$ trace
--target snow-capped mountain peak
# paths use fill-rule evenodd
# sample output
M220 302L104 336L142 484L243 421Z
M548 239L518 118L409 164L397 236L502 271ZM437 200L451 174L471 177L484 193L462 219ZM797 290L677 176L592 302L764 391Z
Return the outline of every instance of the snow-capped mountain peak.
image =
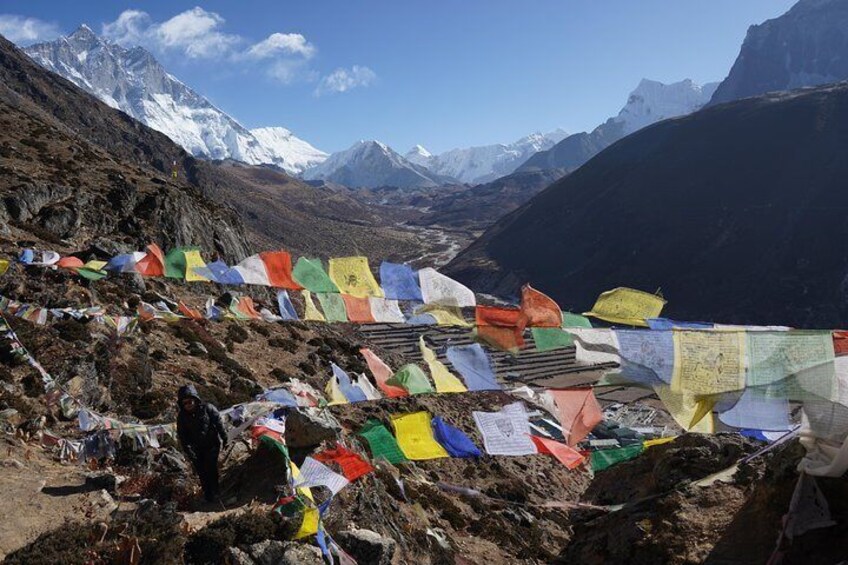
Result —
M719 83L710 83L703 85L699 85L688 79L675 83L667 84L647 79L643 79L630 95L626 104L613 120L623 125L623 133L627 135L654 123L669 118L688 114L704 106L711 98Z
M427 167L432 154L424 147L419 144L409 150L404 156L407 160L420 166Z
M216 159L230 158L252 164L273 164L294 175L322 161L327 155L282 128L261 128L257 136L165 70L150 52L141 47L127 48L97 36L89 26L83 24L69 36L27 47L23 50L40 65L62 76L107 103L166 135L194 155Z

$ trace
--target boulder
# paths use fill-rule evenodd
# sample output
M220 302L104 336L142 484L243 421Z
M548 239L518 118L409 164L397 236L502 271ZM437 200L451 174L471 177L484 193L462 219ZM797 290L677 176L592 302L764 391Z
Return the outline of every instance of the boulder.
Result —
M316 547L302 543L286 542L275 540L266 540L247 547L247 552L254 562L260 565L323 565L324 561L320 550Z
M360 563L367 563L375 565L390 565L397 545L394 540L367 529L353 529L340 532L336 537L337 541L344 550Z
M256 562L245 552L236 547L231 547L226 549L222 556L222 562L226 565L255 565Z
M336 439L341 431L341 426L329 412L325 411L321 412L315 409L302 409L298 411L291 411L288 415L286 421L286 444L291 448L300 448L309 447L321 444L324 440Z

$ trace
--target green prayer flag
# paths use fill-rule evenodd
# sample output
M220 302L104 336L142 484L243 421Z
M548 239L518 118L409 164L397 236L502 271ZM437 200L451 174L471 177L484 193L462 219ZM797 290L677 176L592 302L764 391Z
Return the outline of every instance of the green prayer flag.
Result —
M379 421L375 419L369 419L360 431L358 435L362 436L368 442L370 450L374 459L382 457L393 464L399 464L407 461L396 440L384 425Z
M393 376L386 380L386 384L401 387L406 390L410 395L435 392L427 376L421 368L414 364L407 364L400 368Z
M80 276L89 280L98 281L106 277L107 273L101 270L97 270L80 267L76 269L76 273Z
M308 290L317 293L338 293L339 289L330 278L324 268L321 259L308 259L304 257L300 257L297 261L292 272L294 280Z
M287 465L290 459L288 450L286 446L282 443L267 435L261 435L259 438L260 443L273 450L279 451L284 457Z
M573 339L571 335L560 328L553 328L533 327L531 330L536 349L539 351L546 351L559 348L568 347L573 345Z
M327 322L347 322L348 320L344 301L340 294L336 293L317 293L317 296Z
M637 443L626 447L593 451L591 454L591 466L593 471L597 472L608 468L621 462L629 460L634 458L641 454L644 448L642 443Z
M187 266L185 255L185 252L191 250L197 250L200 248L192 247L180 247L171 250L164 258L164 274L166 278L184 279Z
M574 327L578 327L591 328L592 326L590 320L586 317L568 312L562 312L562 320L563 318L562 326L563 328Z

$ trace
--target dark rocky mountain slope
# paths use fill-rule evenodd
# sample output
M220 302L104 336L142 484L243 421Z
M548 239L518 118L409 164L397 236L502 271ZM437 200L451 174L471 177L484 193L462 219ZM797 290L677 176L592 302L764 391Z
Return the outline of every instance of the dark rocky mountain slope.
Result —
M589 309L599 292L621 285L652 291L660 289L669 301L666 314L680 318L833 327L842 327L848 318L848 258L844 243L848 238L848 193L845 189L848 171L848 83L753 98L713 107L689 116L656 124L621 140L493 226L448 266L447 272L480 291L509 294L528 280L570 309Z

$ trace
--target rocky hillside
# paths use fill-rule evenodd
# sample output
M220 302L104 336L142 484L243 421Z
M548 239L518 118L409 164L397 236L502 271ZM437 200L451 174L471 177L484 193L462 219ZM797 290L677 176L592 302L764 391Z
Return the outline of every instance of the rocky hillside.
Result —
M844 0L801 0L785 14L777 18L750 27L738 57L729 74L716 91L710 103L715 104L775 91L780 91L835 82L848 79L848 3Z
M792 325L802 327L841 327L848 316L845 283L848 260L838 243L848 236L842 212L848 201L843 185L848 175L848 162L842 157L848 149L848 84L844 84L738 101L651 126L615 144L511 214L502 219L449 265L448 272L473 288L505 294L515 293L521 281L531 280L565 307L579 311L588 310L601 290L622 286L662 292L669 301L668 315L676 318Z

